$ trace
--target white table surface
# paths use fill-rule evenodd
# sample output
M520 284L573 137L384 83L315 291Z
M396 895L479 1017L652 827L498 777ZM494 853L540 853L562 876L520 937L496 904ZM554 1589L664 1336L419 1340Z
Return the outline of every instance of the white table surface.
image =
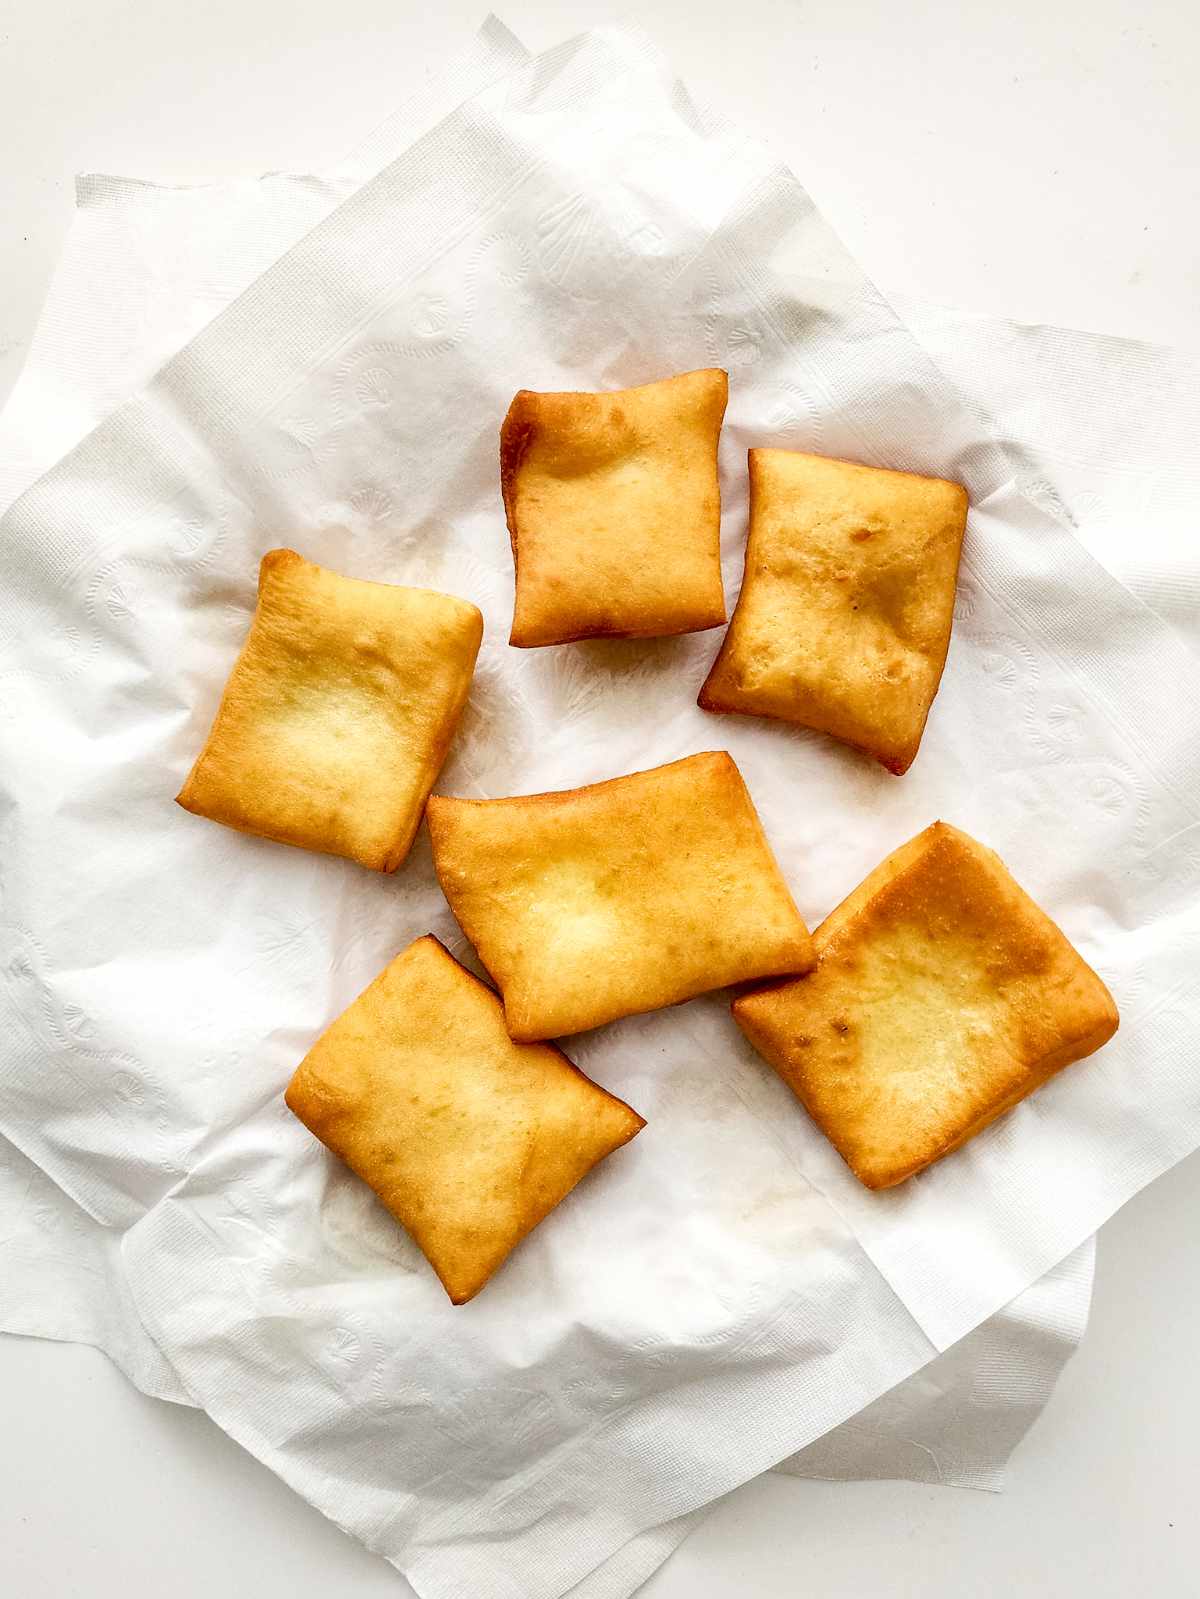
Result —
M632 12L651 29L702 96L776 145L877 281L891 290L1006 315L1200 347L1200 7L1192 0L908 0L675 0L650 6L513 2L501 14L534 49L597 21ZM1200 1211L1200 1156L1133 1201L1102 1233L1093 1325L1044 1415L1018 1453L1004 1497L902 1484L820 1484L769 1476L732 1495L644 1590L649 1599L715 1599L719 1595L958 1599L1001 1594L1112 1599L1138 1591L1168 1599L1200 1592L1200 1521L1193 1506L1200 1467L1200 1279L1194 1242ZM199 7L140 0L0 0L0 398L15 377L70 216L73 173L86 169L176 178L320 167L364 134L480 20L472 0L211 0ZM29 1599L160 1594L166 1599L404 1596L404 1581L319 1516L199 1415L142 1398L96 1351L0 1336L0 1594Z

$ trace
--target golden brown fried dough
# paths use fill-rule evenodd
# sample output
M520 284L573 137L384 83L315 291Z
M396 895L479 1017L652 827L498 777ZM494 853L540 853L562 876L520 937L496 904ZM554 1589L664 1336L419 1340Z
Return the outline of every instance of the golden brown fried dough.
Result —
M1018 886L995 853L940 821L894 852L834 910L813 936L819 963L811 975L742 995L733 1002L733 1015L747 1037L787 1082L860 1180L870 1189L895 1185L956 1148L1067 1065L1099 1049L1118 1028L1117 1009L1106 987L1056 926Z
M431 797L427 814L437 873L452 910L502 992L508 1030L515 1039L532 1040L581 1031L621 1017L679 1003L706 991L753 978L805 971L813 964L811 941L770 849L738 768L726 752L710 752L577 790L486 801Z
M721 625L726 617L720 560L720 506L716 451L728 393L727 373L717 369L692 372L636 388L606 393L539 393L523 390L514 397L501 431L501 483L516 572L516 598L510 643L523 648L594 637L644 637L679 634Z
M284 1098L297 1117L371 1187L419 1245L455 1305L472 1299L513 1249L599 1161L638 1134L645 1122L629 1106L593 1083L554 1046L514 1044L507 1034L498 996L459 964L437 940L429 935L409 945L323 1034L296 1071Z
M237 829L312 850L345 856L374 869L391 872L405 859L468 693L482 634L482 617L474 604L440 593L351 579L310 563L289 549L270 551L261 562L258 602L250 633L229 679L210 734L177 800L185 809Z
M783 449L749 450L750 518L743 584L729 629L698 699L704 709L773 717L823 731L872 755L896 775L905 772L915 757L943 669L950 637L957 572L967 510L967 493L958 483L884 470Z

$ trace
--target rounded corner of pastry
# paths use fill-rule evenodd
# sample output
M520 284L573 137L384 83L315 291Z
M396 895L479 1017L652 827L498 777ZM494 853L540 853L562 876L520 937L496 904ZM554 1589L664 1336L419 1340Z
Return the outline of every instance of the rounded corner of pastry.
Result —
M712 673L709 678L703 683L697 695L696 704L703 710L716 714L723 714L729 712L732 708L721 699L713 688Z
M748 801L750 797L748 789L738 764L731 752L724 747L701 751L682 760L703 764L709 767L714 775L719 775L721 780L731 780L737 789L744 790Z
M964 484L955 479L940 479L953 493L953 497L957 502L957 508L964 521L970 509L970 503L969 492Z
M874 757L881 766L892 775L898 777L904 776L908 772L916 758L918 751L914 749L911 753L907 752L900 754L887 754L875 753Z
M692 632L700 632L709 631L727 624L729 619L728 609L722 587L718 601L699 611L688 627L681 631Z
M518 622L514 614L514 618L507 643L510 647L522 650L546 646L550 641L531 636L531 631L523 624Z
M485 620L481 609L475 602L462 596L453 595L446 597L453 600L464 628L469 630L474 637L474 648L476 653L482 641L485 629Z
M287 569L294 569L310 565L296 550L286 546L280 546L267 551L261 558L259 572L261 581L264 576Z
M884 1166L875 1167L847 1162L849 1169L862 1186L872 1193L879 1193L899 1185L921 1170L923 1166L907 1166L901 1169Z

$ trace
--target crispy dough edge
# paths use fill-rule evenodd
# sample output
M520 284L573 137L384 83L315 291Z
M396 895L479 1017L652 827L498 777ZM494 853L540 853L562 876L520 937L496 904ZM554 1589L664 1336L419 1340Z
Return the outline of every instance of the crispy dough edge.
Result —
M926 1156L897 1165L865 1168L845 1156L822 1118L787 1077L783 1079L814 1122L858 1180L873 1192L895 1186L962 1146L1065 1067L1094 1053L1112 1038L1119 1026L1119 1012L1110 990L1058 925L1046 917L1096 982L1107 1006L1094 1025L1028 1066L1020 1083L997 1103L987 1107L963 1131L935 1146ZM1019 884L998 853L958 827L938 819L885 857L829 914L813 933L814 943L819 953L887 885L915 869L926 850L940 837L951 836L990 856L1043 916L1047 915ZM734 1020L757 1052L777 1070L751 1008L742 1002L779 991L804 976L772 980L740 993L730 1005Z
M956 601L963 546L970 503L968 493L964 485L953 480L943 478L923 479L938 482L956 490L961 504L955 541L953 580L950 610L942 638L932 689L923 715L912 742L902 755L889 758L875 756L893 775L902 776L909 770L919 751L933 706L939 693L954 627L954 605ZM920 477L920 474L902 473L903 476Z
M786 975L792 977L805 975L815 969L818 960L811 932L804 921L768 836L743 774L732 756L727 752L720 752L726 755L730 773L743 795L757 838L775 876L778 887L791 907L799 933L797 940L797 967Z
M747 451L750 456L762 456L775 455L801 458L854 468L864 473L872 475L884 474L926 483L938 483L959 491L962 499L964 517L969 506L967 490L961 482L932 473L923 473L856 460L850 457L826 455L819 452L793 449L782 446L756 446Z
M315 1108L318 1102L308 1089L306 1068L312 1050L332 1025L364 996L393 964L423 944L429 945L462 976L486 994L503 1017L502 1001L496 990L461 963L435 934L429 933L409 942L320 1033L293 1073L283 1092L284 1103L315 1138L375 1193L374 1186L322 1137L319 1127L323 1117ZM609 1101L625 1110L630 1118L629 1130L581 1175L580 1182L608 1155L627 1144L646 1127L646 1119L626 1102L591 1078L555 1043L539 1040L533 1047L548 1049L577 1076L602 1093ZM503 1259L466 1292L452 1287L437 1268L421 1251L453 1306L461 1306L475 1297L510 1256ZM574 1188L575 1184L517 1242L523 1241ZM407 1231L399 1217L389 1210L396 1224Z
M745 589L755 508L760 482L759 457L771 454L795 455L855 467L872 472L882 471L924 482L938 482L956 490L961 499L962 523L958 533L955 557L954 587L956 592L969 503L966 487L954 480L887 468L879 468L838 457L820 456L812 452L786 450L776 447L751 447L747 453L749 491L748 526L742 584L724 639L697 696L697 703L701 709L718 714L739 714L806 727L808 723L786 716L739 704L733 696L721 692L721 682ZM953 628L953 607L946 627L932 693L914 740L899 754L886 755L864 744L816 729L835 741L869 756L895 776L905 775L916 758L944 672Z
M497 992L502 996L503 986L498 975L480 953L480 924L468 909L463 897L448 880L449 874L443 871L444 854L447 849L453 849L454 832L453 807L484 802L464 800L431 794L425 807L425 821L429 833L435 874L451 912L463 933L471 944Z
M195 807L192 792L197 774L214 743L217 728L229 694L230 685L247 652L260 615L267 579L277 568L310 564L293 549L281 547L266 552L260 561L256 595L256 605L240 649L226 678L219 703L204 741L179 792L175 797L175 802L190 813L209 819L204 813ZM245 828L233 828L237 831L248 832Z
M735 712L740 708L727 698L722 698L718 687L731 649L731 642L742 605L751 551L751 531L754 527L756 502L759 492L759 481L756 460L757 450L752 448L747 451L748 497L747 534L743 558L742 578L737 599L721 644L697 696L697 704L701 709L716 713Z
M851 749L870 758L882 766L893 775L902 776L912 764L916 751L901 758L886 757L865 744L813 727L808 723L775 712L751 708L719 698L719 693L706 680L697 697L697 703L701 709L716 714L738 715L788 726L802 727L846 748ZM715 672L721 658L719 654L711 670Z
M519 390L511 402L500 431L500 468L501 490L514 565L514 590L519 583L519 529L516 508L516 487L520 469L537 432L539 402L600 394L609 397L634 393L682 378L718 375L722 381L721 407L717 423L717 448L728 402L729 379L727 370L713 367L691 370L622 389L598 391L543 391ZM684 636L689 633L707 631L726 624L727 608L722 580L721 616L711 621L685 627L636 629L590 628L578 632L539 637L532 628L517 630L515 594L513 619L508 642L511 648L539 648L594 639L632 639ZM721 491L718 471L717 492L718 542L721 511Z
M624 784L634 779L700 760L727 763L737 771L736 763L728 750L702 750L649 768L643 768L569 789L545 791L527 795L498 796L490 798L476 798L442 795L431 795L427 815L446 804L459 806L485 807L501 804L515 806L536 805L560 800L568 796L588 795L617 784Z
M383 854L380 869L387 874L396 871L410 852L426 810L433 786L440 776L469 697L484 629L482 613L470 602L462 601L473 609L475 639L471 651L470 667L464 676L460 692L441 725L430 754L429 777L419 804L415 807L411 822L398 830L391 848Z
M520 637L510 633L509 643L511 647L522 649L542 648L593 640L630 640L679 637L712 630L725 624L725 618L723 614L718 620L683 626L617 629L597 626L573 633L555 633L553 637L534 637L530 629L523 630Z
M500 468L501 490L515 571L518 565L518 537L515 487L520 468L534 436L536 425L537 393L523 388L513 398L501 426L500 437Z

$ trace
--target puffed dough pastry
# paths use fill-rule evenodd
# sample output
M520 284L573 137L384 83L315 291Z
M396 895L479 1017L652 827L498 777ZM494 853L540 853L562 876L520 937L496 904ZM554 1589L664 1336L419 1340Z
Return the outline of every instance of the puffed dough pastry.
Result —
M726 617L720 558L720 505L716 451L729 388L726 372L714 369L687 373L639 387L609 393L517 393L501 430L501 484L516 573L516 596L510 644L521 647L548 645L595 637L644 637L679 634L722 625Z
M509 1034L528 1041L577 1032L635 1013L680 1003L708 990L755 978L806 971L813 964L811 941L766 839L741 775L728 753L709 752L576 790L481 801L432 796L427 813L437 875L456 917L501 991Z
M704 709L774 717L824 732L873 756L895 774L906 772L917 752L946 659L967 506L966 490L956 483L780 449L751 449L749 453L750 519L742 589L722 646L698 699Z
M733 1002L733 1016L751 1042L789 1085L859 1179L870 1189L895 1185L958 1147L1064 1067L1101 1047L1117 1030L1118 1014L1110 993L1053 922L1018 886L995 853L940 821L894 852L830 914L813 935L819 964L808 976L743 994Z
M427 935L405 949L324 1033L295 1072L284 1097L293 1114L367 1183L418 1244L455 1305L473 1298L517 1245L599 1161L638 1134L645 1122L630 1107L594 1083L553 1046L512 1043L495 993L460 965L436 939Z
M177 801L186 809L244 832L347 858L389 873L406 857L467 696L482 635L482 615L472 603L441 593L351 579L310 563L289 549L270 551L261 562L257 607L248 638L228 680L214 724Z

